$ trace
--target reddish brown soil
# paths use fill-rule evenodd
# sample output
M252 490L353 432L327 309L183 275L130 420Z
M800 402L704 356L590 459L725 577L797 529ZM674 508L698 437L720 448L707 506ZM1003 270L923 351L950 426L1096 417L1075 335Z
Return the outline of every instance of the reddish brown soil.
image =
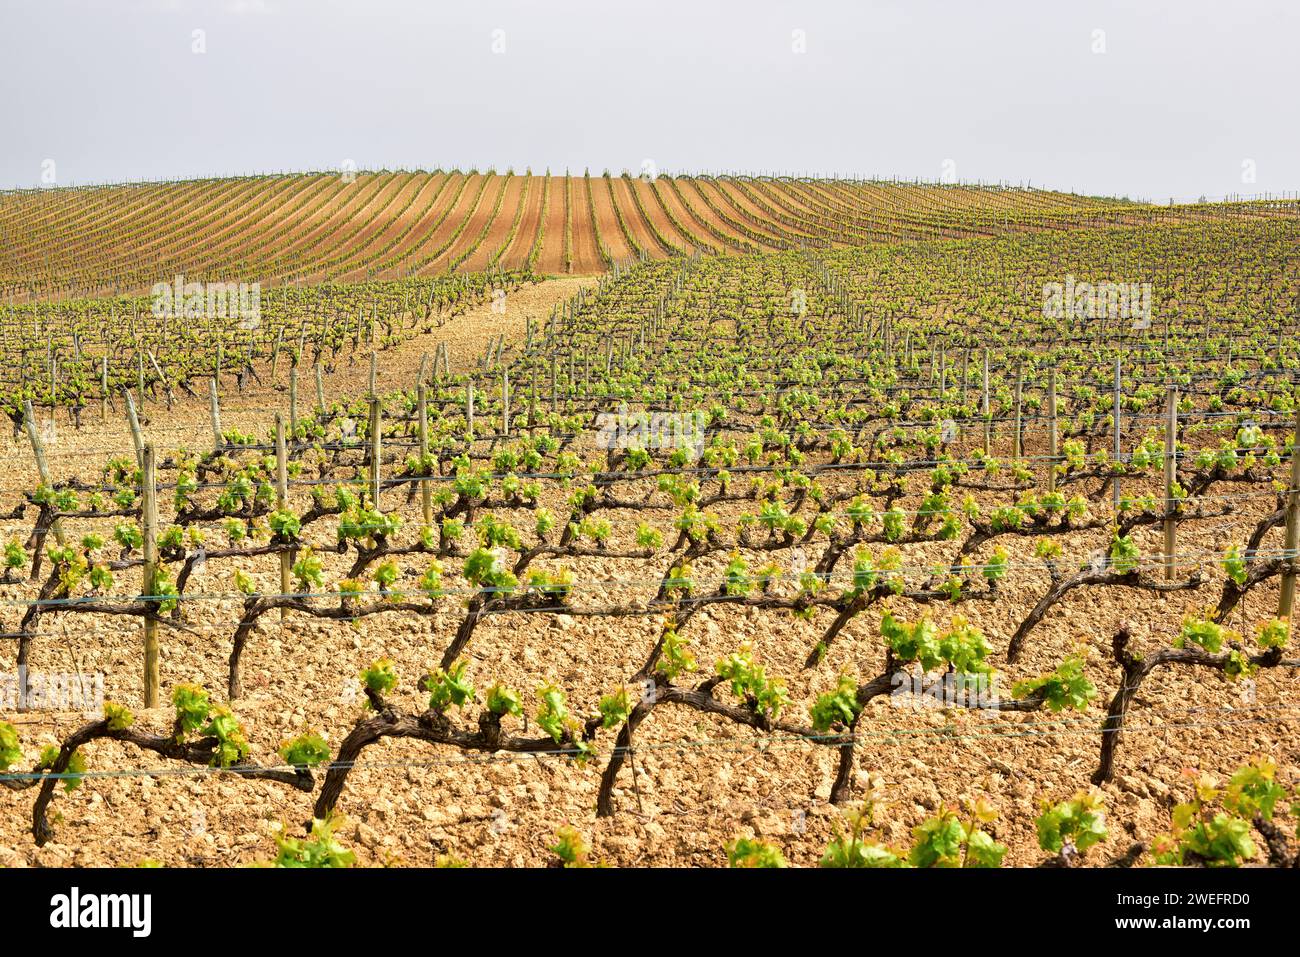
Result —
M458 271L469 272L480 272L486 269L491 256L495 254L506 240L522 200L526 177L522 175L515 175L505 184L504 197L499 210L488 226L486 235L473 254L459 267ZM495 195L492 201L496 201ZM474 238L478 238L478 232Z
M303 278L401 274L406 260L417 261L436 251L467 216L480 180L476 176L451 213L439 222L457 192L453 184L429 204L446 173L356 173L352 183L336 172L241 181L211 181L139 187L106 187L74 193L56 190L34 195L0 194L0 231L21 238L14 248L0 252L0 278L28 276L38 266L103 290L144 268L149 274L226 272L257 277L266 285L285 280L291 272ZM948 190L940 197L929 187L836 183L770 186L791 200L789 210L798 217L823 205L870 215L881 210L928 216L945 205L1050 210L1066 215L1096 207L1098 201L1047 193ZM737 233L703 202L701 191L727 214L769 238L759 244L774 247L779 237L800 234L801 228L776 222L732 183L715 184L684 177L676 179L686 204L663 181L658 192L687 230L713 247L739 247ZM641 197L647 215L672 246L687 248L695 243L673 226L646 183L614 182L617 204L637 244L654 257L669 255L632 201L631 189ZM573 272L591 274L606 268L594 241L583 178L573 177ZM555 176L539 269L543 274L564 272L564 176ZM591 180L600 233L614 259L625 260L634 252L618 224L605 181L598 175ZM515 177L486 239L461 268L476 269L493 254L514 220L523 191L522 177ZM497 174L455 245L425 267L425 272L442 270L477 238L494 209L503 174ZM500 262L504 268L520 269L531 251L541 190L533 189L519 234ZM904 224L890 224L888 231L905 236L914 233ZM406 233L395 249L385 249L392 239ZM857 241L857 233L846 231L841 240Z
M600 237L615 262L624 262L634 257L635 253L625 238L614 211L609 189L603 176L592 175L591 180L591 195Z
M473 205L473 196L467 198L471 204L466 206L466 214L457 225L465 224L463 230L448 249L442 253L434 264L437 271L444 271L462 255L479 237L484 227L493 219L495 203L498 195L508 186L503 175L488 178L486 186L478 200L477 205ZM475 183L472 187L477 194L479 184Z
M565 183L571 178L562 175L552 175L550 205L544 228L544 240L543 249L538 261L537 270L544 275L558 275L566 273L566 265L564 256L566 211Z
M583 176L571 177L570 194L572 203L571 224L573 239L573 272L578 274L604 271L605 264L600 254L593 228L591 210ZM592 182L593 196L597 184Z
M544 174L526 177L530 183L527 201L514 239L501 258L505 262L526 262L532 249L542 217L543 196L547 191L547 178Z

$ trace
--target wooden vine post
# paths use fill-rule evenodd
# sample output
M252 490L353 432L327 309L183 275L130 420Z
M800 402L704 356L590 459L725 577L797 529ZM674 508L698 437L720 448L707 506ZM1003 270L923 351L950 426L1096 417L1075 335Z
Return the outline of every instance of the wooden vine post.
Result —
M502 371L502 420L503 424L502 429L504 435L508 438L510 431L510 387L508 370L504 369Z
M377 396L371 396L369 423L370 453L370 479L372 503L375 510L380 512L382 436L382 416L381 403Z
M417 386L419 454L421 461L421 472L424 476L420 483L423 523L426 528L432 527L432 504L431 481L426 473L430 471L427 467L429 453L428 434L427 387L422 383Z
M214 452L220 451L224 444L220 414L220 407L217 378L213 377L210 381L210 410L213 435L213 448Z
M1057 486L1058 430L1057 391L1057 370L1054 365L1049 371L1048 388L1048 409L1049 427L1047 491L1055 494Z
M1164 518L1163 522L1164 542L1165 576L1167 580L1173 580L1177 574L1176 549L1176 504L1174 500L1174 489L1177 473L1178 391L1176 387L1170 387L1167 399L1167 416L1165 442L1164 485Z
M986 458L991 454L991 438L989 369L990 353L987 347L983 351L983 362L982 366L983 378L982 414L984 422L983 437L983 451Z
M163 387L166 397L167 405L169 410L173 408L174 400L174 395L170 383L157 360L152 351L149 351L148 354L151 365L158 380Z
M1023 365L1018 360L1017 364L1014 403L1014 458L1020 461L1024 456L1022 424L1023 425L1022 407L1023 393Z
M274 342L272 353L271 378L273 382L277 379L279 360L282 345L284 329L281 327Z
M1122 359L1116 357L1114 369L1113 411L1113 459L1112 463L1113 483L1113 509L1118 515L1121 499L1121 483L1120 474L1118 470L1121 463L1122 450L1121 437L1121 399L1122 377Z
M555 354L553 352L550 358L550 410L553 415L557 412L557 362Z
M532 365L531 370L531 376L530 397L528 411L528 427L531 434L537 423L537 407L538 399L537 370L536 365Z
M35 423L33 404L29 398L24 404L24 423L33 451L41 484L48 489L52 486L52 482L43 442ZM59 544L63 545L65 541L61 520L55 519L51 527Z
M298 424L298 370L296 362L290 365L289 376L290 420L290 436L296 436Z
M1292 451L1290 482L1286 512L1286 527L1284 548L1287 565L1282 577L1277 617L1290 621L1293 609L1296 589L1297 555L1300 544L1300 409L1298 409Z
M288 500L287 451L283 415L277 412L275 418L275 444L277 508L283 510L287 508ZM280 552L280 590L282 595L289 594L292 568L295 559L293 550ZM283 606L280 610L281 624L285 622L286 610Z
M157 620L158 606L155 600L158 562L157 529L158 521L155 452L152 443L147 443L143 450L142 504L143 524L143 564L142 591L151 609L144 619L144 695L145 709L158 708L160 677L160 657Z
M124 396L129 428L131 433L136 457L137 464L143 467L143 456L144 446L142 432L131 391L125 390Z

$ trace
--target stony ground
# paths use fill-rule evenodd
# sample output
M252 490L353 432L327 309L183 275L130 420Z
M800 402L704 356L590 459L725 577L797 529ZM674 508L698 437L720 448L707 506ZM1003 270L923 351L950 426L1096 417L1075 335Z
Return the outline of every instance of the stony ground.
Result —
M365 751L342 796L340 837L366 865L427 865L446 852L483 866L544 864L557 826L572 822L590 839L596 856L614 865L721 866L727 841L754 834L776 842L795 865L816 863L840 815L827 801L837 759L834 749L764 735L690 711L661 706L638 732L635 762L620 774L615 817L597 820L594 807L603 758L585 767L548 757L477 756L410 742L386 742ZM969 602L956 608L991 638L1005 686L1048 670L1082 644L1099 694L1088 714L1010 714L901 707L892 699L875 701L858 728L857 787L876 786L880 839L905 848L911 827L941 808L985 797L1001 812L992 830L1011 848L1006 863L1028 867L1042 860L1032 825L1042 799L1063 799L1086 786L1096 764L1101 716L1119 678L1108 648L1119 621L1130 621L1139 651L1167 644L1184 616L1215 600L1222 577L1210 557L1245 536L1269 503L1255 498L1223 518L1180 526L1180 550L1205 557L1206 586L1164 596L1120 588L1078 589L1031 634L1023 660L1008 668L1002 657L1008 636L1049 584L1045 571L1014 568L997 601ZM273 826L298 827L310 817L312 796L280 786L174 765L108 741L85 748L92 777L52 803L55 840L38 850L30 835L31 792L0 791L0 866L130 865L147 858L177 867L246 864L274 856ZM1272 755L1289 786L1300 774L1295 673L1280 669L1256 675L1253 685L1230 684L1214 674L1165 670L1148 679L1135 703L1114 782L1103 788L1112 837L1089 858L1101 864L1167 828L1170 807L1190 793L1182 770L1195 767L1224 777L1251 756ZM258 760L274 763L278 744L307 728L321 731L335 748L363 711L355 674L375 658L391 658L402 681L393 700L409 711L423 706L416 679L435 664L461 618L454 600L434 617L378 615L348 624L265 616L242 661L246 696L234 703ZM536 709L531 690L548 678L563 686L575 713L586 714L639 668L660 627L654 619L603 620L570 616L514 615L488 619L470 643L470 675L481 692L497 680L525 692L528 714ZM830 616L803 623L781 613L715 607L696 616L686 629L703 670L747 640L771 673L786 677L798 716L846 670L866 679L883 669L879 605L854 619L814 670L802 666ZM141 639L138 626L71 615L46 617L34 647L33 671L105 672L107 697L136 709L138 726L164 730L171 712L140 710ZM408 380L441 336L450 343L453 365L469 364L498 331L517 336L529 311L539 316L585 281L573 279L516 292L504 317L485 308L381 358L380 389ZM195 601L185 615L190 633L164 631L163 686L196 680L222 699L236 601ZM663 569L658 559L567 561L582 583L574 601L594 604L649 597ZM96 461L129 448L126 430L111 422L60 431L51 466L89 476ZM147 410L160 444L201 443L210 434L206 407L192 402ZM1 714L19 727L27 762L86 720L78 713ZM228 424L263 430L270 410L288 402L278 390L229 397ZM1233 623L1251 634L1276 603L1276 585L1255 590ZM7 448L6 503L31 479L29 449ZM368 366L361 360L331 380L330 396L363 391ZM233 566L213 561L200 590L218 596L233 591ZM1106 536L1082 531L1061 540L1066 555L1088 555ZM948 555L951 544L907 547L908 565L926 566ZM31 594L24 585L2 587L6 632L22 613L11 601ZM1008 543L1015 562L1031 562L1032 538ZM272 590L277 577L273 559L251 571ZM1145 553L1158 551L1158 529L1138 533ZM726 556L698 564L700 578L715 577ZM619 529L647 518L616 513L607 517ZM898 600L898 615L913 620L923 609ZM955 610L937 606L929 611L942 626ZM5 537L25 530L20 522L8 522ZM537 733L521 720L511 730ZM667 512L648 518L666 527Z

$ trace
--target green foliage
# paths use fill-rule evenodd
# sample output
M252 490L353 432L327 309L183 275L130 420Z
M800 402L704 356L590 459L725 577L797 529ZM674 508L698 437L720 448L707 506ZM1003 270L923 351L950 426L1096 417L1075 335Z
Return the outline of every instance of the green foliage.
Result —
M227 706L222 705L211 708L207 726L203 728L201 733L215 738L216 742L211 761L212 766L225 768L240 762L248 756L249 746L242 727Z
M851 594L856 597L870 591L877 583L879 576L870 556L862 550L855 555L852 576Z
M586 868L594 866L590 861L590 848L578 830L570 825L564 825L557 830L556 835L557 843L549 848L558 860L559 866L566 868Z
M857 683L852 675L841 674L834 689L818 696L810 710L813 727L820 732L825 732L837 725L847 726L852 724L862 707L857 698Z
M723 572L724 583L723 588L724 593L729 596L743 596L749 593L754 586L752 581L747 573L747 562L737 554L733 556Z
M952 808L928 819L912 830L914 843L908 859L914 867L937 867L994 868L999 867L1009 848L996 842L981 826L996 819L997 813L982 798L970 809L971 819L964 822Z
M824 868L895 868L907 866L905 860L897 853L886 846L866 836L873 822L875 802L869 795L864 801L841 812L844 820L835 824L835 835L821 858L820 866Z
M208 720L211 707L207 691L200 686L192 684L179 684L173 689L172 702L176 713L175 724L177 741L183 741L191 734L201 729Z
M1171 831L1152 840L1153 863L1168 866L1188 866L1196 864L1214 868L1238 866L1256 857L1256 847L1251 836L1253 815L1270 816L1274 805L1281 796L1274 782L1272 762L1260 761L1237 772L1225 793L1209 775L1195 776L1193 796L1190 801L1176 805L1171 813Z
M966 835L962 822L953 811L949 810L924 821L913 830L914 845L909 855L909 863L917 867L961 867L961 854Z
M522 701L518 693L511 689L499 684L495 684L487 690L485 703L487 708L491 713L501 716L509 714L517 717L522 714Z
M92 588L101 593L107 593L112 587L114 580L112 573L107 565L99 564L90 569L89 578Z
M6 568L16 570L25 566L29 560L26 552L22 545L15 539L11 539L5 546L4 553L4 560Z
M442 585L443 564L435 559L430 561L425 571L418 581L418 588L431 599L440 598L444 593Z
M282 828L275 838L278 850L273 866L279 868L347 868L355 864L355 855L343 847L333 835L337 822L333 817L322 820L313 818L310 838L288 837Z
M638 525L635 537L638 547L657 550L663 547L663 533L643 522Z
M134 716L126 707L112 702L105 702L103 710L104 716L108 723L108 730L113 731L121 731L130 727L134 721Z
M391 598L401 598L400 594L389 594L400 576L400 570L395 560L389 559L380 563L375 569L373 578L381 592Z
M279 753L285 763L296 768L311 768L328 762L330 758L330 749L322 737L314 732L307 732L282 744Z
M1106 839L1107 834L1102 807L1104 800L1101 795L1080 790L1072 799L1055 804L1044 800L1042 807L1042 812L1036 820L1037 835L1040 848L1051 853L1059 853L1067 843L1081 853Z
M1175 648L1184 648L1188 644L1194 644L1211 653L1219 653L1226 638L1236 637L1233 632L1212 621L1188 617L1184 620L1179 636L1172 641Z
M154 572L152 592L152 597L158 600L157 607L161 613L169 612L175 609L179 601L179 592L169 570L164 566L159 566Z
M893 508L881 514L883 534L886 541L893 543L900 541L906 533L906 515L901 509Z
M1113 537L1109 552L1109 559L1112 569L1119 575L1129 574L1137 569L1140 558L1140 551L1130 536L1121 536L1117 534Z
M566 723L570 718L563 691L553 684L549 683L539 689L538 696L542 704L536 716L539 726L558 744L563 741L567 730Z
M9 723L0 720L0 771L3 771L22 760L22 752L17 729Z
M1275 648L1280 649L1285 647L1289 639L1289 619L1273 619L1262 624L1259 629L1257 642L1262 648L1269 649Z
M788 865L778 847L766 841L755 838L740 838L727 845L726 849L729 866L733 868L784 868Z
M1084 672L1085 659L1082 653L1065 658L1053 673L1044 676L1019 682L1012 686L1013 697L1024 698L1041 693L1048 708L1053 712L1059 712L1067 708L1083 711L1088 707L1088 702L1098 694L1095 684L1088 680Z
M253 596L256 592L256 586L252 578L241 570L236 569L234 573L234 582L238 591L247 596ZM293 569L296 575L299 569L296 563ZM302 570L306 571L309 566L304 565Z
M1239 586L1244 586L1248 579L1248 567L1241 555L1238 546L1232 544L1225 554L1221 563L1229 579Z
M442 713L449 707L463 707L475 699L474 688L465 676L469 661L459 658L449 669L437 668L424 679L423 688L430 693L429 708Z
M690 562L685 560L672 567L664 582L664 590L669 596L682 595L690 595L693 589L693 583L691 578L692 570Z
M397 680L392 661L388 659L380 659L361 672L359 677L364 687L369 691L381 695L386 693L395 687Z
M601 717L601 727L608 730L626 723L630 716L633 708L626 688L622 688L613 694L604 696L599 700L598 707Z
M555 527L557 520L554 513L548 509L544 508L538 508L535 513L535 533L538 538L544 540L551 530Z
M308 595L320 591L323 586L323 567L322 562L311 547L307 546L300 551L296 560L292 566L292 573L296 580L299 592Z
M983 577L993 586L1006 575L1009 565L1009 556L1006 550L1001 546L997 546L990 557L986 561L982 570Z
M732 693L768 719L774 720L789 703L789 696L783 680L779 678L769 679L763 666L754 663L750 646L745 644L736 652L717 662L716 674L729 682Z
M514 574L505 568L500 558L494 553L482 548L474 550L466 559L463 571L464 576L470 583L488 592L506 596L518 586L518 580Z
M1231 777L1222 798L1223 806L1229 811L1249 821L1259 817L1266 821L1272 820L1276 805L1286 799L1286 791L1276 780L1276 763L1267 758L1258 758L1239 768Z
M955 671L964 674L990 674L993 668L985 660L992 649L984 635L960 615L954 615L949 631L941 633L928 616L911 625L898 622L888 610L882 618L881 633L895 656L902 663L918 661L924 671L931 671L945 665L951 665Z
M656 672L670 682L674 680L682 674L695 671L697 666L694 654L689 647L689 639L683 637L674 629L670 629L665 632L659 657L655 665Z
M503 547L518 550L523 546L519 532L508 523L498 519L491 513L485 513L479 520L478 529L479 537L483 548L489 549Z
M364 581L352 578L346 578L339 581L336 586L340 595L341 600L346 601L354 601L366 592L368 586Z
M563 692L551 682L538 689L538 696L541 703L536 719L540 727L558 744L562 744L576 752L572 756L580 766L595 754L594 747L582 737L583 727L568 711Z
M70 793L78 788L82 782L86 766L84 759L79 750L74 750L70 756L66 769L60 774L64 775L61 779L65 793ZM38 762L40 768L48 770L53 768L61 753L57 746L51 745L43 749Z
M1062 547L1056 539L1044 537L1036 541L1035 550L1035 556L1040 559L1045 561L1049 561L1060 557L1062 553Z
M928 617L910 625L898 621L891 611L886 611L882 617L880 631L894 655L902 662L919 661L924 669L928 671L937 667L942 661L938 645L938 629Z

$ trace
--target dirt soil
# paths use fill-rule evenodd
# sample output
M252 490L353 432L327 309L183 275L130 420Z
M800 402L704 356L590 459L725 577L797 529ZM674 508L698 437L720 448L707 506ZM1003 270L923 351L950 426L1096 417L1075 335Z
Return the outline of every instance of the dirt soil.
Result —
M484 867L546 864L556 827L570 822L588 836L596 858L621 866L721 866L729 840L755 834L777 843L791 864L814 866L833 833L840 812L827 802L838 756L833 748L775 738L694 711L662 706L637 730L635 763L620 772L614 818L596 819L594 807L604 756L583 767L553 757L481 756L412 742L385 742L366 750L342 793L340 838L365 865L428 865L447 852ZM1050 582L1045 571L1032 567L1032 538L1004 539L1014 565L997 599L927 609L941 627L960 612L990 638L1003 687L1045 672L1082 646L1099 693L1088 712L1017 714L905 707L900 698L877 699L860 723L855 786L877 785L879 837L898 849L908 847L910 828L945 807L984 797L1001 813L991 829L1010 849L1005 863L1027 867L1042 862L1032 823L1043 799L1062 800L1087 787L1097 761L1100 722L1119 677L1108 648L1117 625L1128 620L1139 652L1169 644L1182 619L1216 600L1223 577L1212 557L1245 537L1270 505L1263 497L1244 500L1229 515L1179 525L1179 552L1204 558L1205 586L1165 595L1117 587L1077 589L1031 633L1021 662L1005 663L1006 640ZM0 791L0 866L127 866L149 858L173 867L246 864L274 857L272 828L282 821L295 830L310 818L314 794L169 763L111 741L84 748L92 778L51 804L54 840L38 849L29 834L32 792ZM1168 828L1170 808L1190 795L1185 767L1225 777L1253 756L1272 755L1288 788L1300 780L1295 672L1281 668L1259 672L1248 685L1190 669L1159 669L1143 686L1129 717L1114 781L1103 787L1111 838L1087 856L1100 865ZM264 615L243 656L244 696L233 703L258 761L275 764L279 744L306 729L321 731L334 749L363 710L357 672L375 659L390 658L400 679L392 700L405 712L424 707L416 680L436 664L462 616L456 599L445 599L435 616L375 615L350 624ZM574 714L589 714L641 666L659 633L657 619L530 614L489 617L469 645L469 674L480 695L497 680L521 691L528 720L508 719L513 734L536 734L534 688L549 678L564 688ZM704 674L746 640L770 673L787 678L796 721L843 670L866 679L884 668L879 623L886 606L909 622L927 611L914 603L893 599L854 618L812 670L803 661L829 623L830 612L804 622L783 613L713 606L684 628ZM33 672L105 672L106 697L135 709L137 727L163 731L171 709L140 710L140 627L83 615L49 615L33 648ZM234 618L234 564L213 561L185 614L187 632L163 631L163 690L182 682L200 682L222 701ZM469 365L498 331L521 336L524 315L540 316L588 280L565 279L513 293L505 316L484 307L382 357L381 389L409 380L440 336L450 343L453 366ZM662 553L652 560L570 560L580 607L651 597L669 559ZM125 430L96 424L58 440L56 475L74 467L88 478L95 460L130 449ZM26 765L87 719L81 713L0 714L19 728ZM152 428L200 443L209 433L206 407L190 400L170 412L151 407ZM276 390L229 399L231 425L265 428L270 410L288 401ZM1253 592L1228 624L1249 633L1274 613L1277 579ZM642 520L668 531L670 511L602 512L618 532L611 549L631 548L630 532ZM360 359L330 379L330 395L364 391L368 364ZM9 448L6 504L31 472L26 448ZM953 544L905 546L906 565L926 567L953 554ZM1089 555L1109 536L1095 529L1060 538L1066 556ZM245 567L266 591L278 588L275 558ZM715 581L728 556L697 564L697 578ZM1145 555L1159 551L1159 528L1136 534ZM736 504L718 509L726 529L744 509ZM31 595L24 584L0 589L6 601ZM326 581L338 579L342 559L327 555ZM529 513L502 512L520 528L532 527ZM408 532L417 526L418 504L404 506ZM22 609L10 605L3 625L11 631ZM597 744L607 754L614 736L602 731ZM1281 531L1273 531L1263 548L1279 547ZM5 538L31 527L9 522ZM471 725L478 706L456 720Z

